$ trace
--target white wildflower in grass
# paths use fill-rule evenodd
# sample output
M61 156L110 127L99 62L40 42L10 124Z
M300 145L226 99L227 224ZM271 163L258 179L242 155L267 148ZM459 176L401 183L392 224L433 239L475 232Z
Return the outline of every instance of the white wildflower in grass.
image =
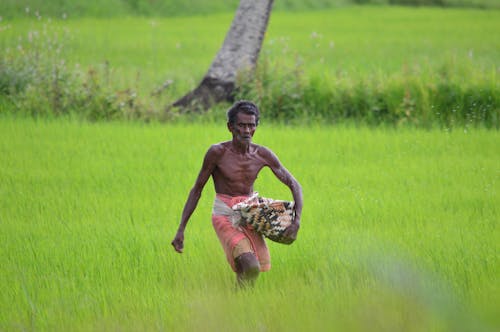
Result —
M310 36L312 40L313 39L320 39L324 36L322 34L318 33L315 31L313 31Z

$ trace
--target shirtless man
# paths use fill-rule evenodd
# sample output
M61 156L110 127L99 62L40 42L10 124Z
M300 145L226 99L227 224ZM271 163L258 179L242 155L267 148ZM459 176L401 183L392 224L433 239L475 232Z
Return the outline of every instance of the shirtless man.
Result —
M254 193L254 183L262 167L269 167L278 179L290 188L295 202L295 210L296 216L293 223L286 231L285 236L295 238L300 226L300 220L303 202L301 185L280 162L276 155L266 147L252 143L252 139L259 121L259 111L256 105L248 101L238 101L227 112L228 121L227 127L232 134L232 140L212 145L206 153L201 170L189 195L183 210L178 230L171 244L177 252L182 253L184 245L184 231L189 219L196 207L204 187L210 176L212 177L216 193L216 201L222 202L229 207L246 199ZM218 215L213 213L212 222L226 255L228 262L236 273L238 283L242 285L254 282L261 271L266 271L270 269L270 256L263 237L249 228L241 229L233 227L227 216Z

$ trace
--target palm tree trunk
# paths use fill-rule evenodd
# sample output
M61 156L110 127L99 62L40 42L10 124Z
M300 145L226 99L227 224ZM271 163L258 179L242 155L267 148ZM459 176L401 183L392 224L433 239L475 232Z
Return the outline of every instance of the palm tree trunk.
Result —
M238 73L244 71L252 72L255 68L267 27L272 8L273 0L240 0L240 3L224 41L222 46L218 52L205 76L197 87L172 104L172 106L188 109L204 110L216 103L223 101L232 101L233 98L236 80Z

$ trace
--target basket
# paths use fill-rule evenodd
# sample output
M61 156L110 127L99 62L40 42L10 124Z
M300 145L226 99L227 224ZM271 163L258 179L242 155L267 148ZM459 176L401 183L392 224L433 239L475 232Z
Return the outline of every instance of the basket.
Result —
M237 204L232 207L233 210L239 212L242 218L236 218L232 223L237 226L244 226L249 225L258 233L275 242L286 244L291 244L295 239L295 233L293 238L284 236L284 232L292 223L295 217L294 202L279 200L275 200L254 195L246 201Z

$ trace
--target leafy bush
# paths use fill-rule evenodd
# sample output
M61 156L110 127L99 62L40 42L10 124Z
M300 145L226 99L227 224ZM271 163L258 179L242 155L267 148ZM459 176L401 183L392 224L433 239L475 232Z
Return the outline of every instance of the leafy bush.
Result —
M65 43L71 36L67 30L62 30L50 24L45 24L42 30L30 31L27 38L20 38L16 48L7 48L0 58L0 95L5 103L9 104L9 109L17 113L33 116L75 116L93 121L121 118L140 118L151 117L148 110L138 102L136 92L132 89L127 89L120 91L113 91L110 83L112 79L110 75L109 64L105 63L99 68L91 67L85 70L79 67L69 68L64 57Z
M269 59L264 59L259 65L254 76L240 75L249 79L239 79L237 98L255 100L266 111L269 118L275 120L301 123L319 121L332 123L349 120L375 125L384 123L398 125L409 124L428 127L437 124L448 127L457 126L483 125L490 128L500 128L500 91L493 78L483 77L474 79L472 67L456 71L456 64L443 66L442 71L424 78L420 74L404 73L390 77L381 77L368 80L353 81L340 77L336 79L313 76L307 79L302 75L300 67L283 69L278 65L271 65Z

